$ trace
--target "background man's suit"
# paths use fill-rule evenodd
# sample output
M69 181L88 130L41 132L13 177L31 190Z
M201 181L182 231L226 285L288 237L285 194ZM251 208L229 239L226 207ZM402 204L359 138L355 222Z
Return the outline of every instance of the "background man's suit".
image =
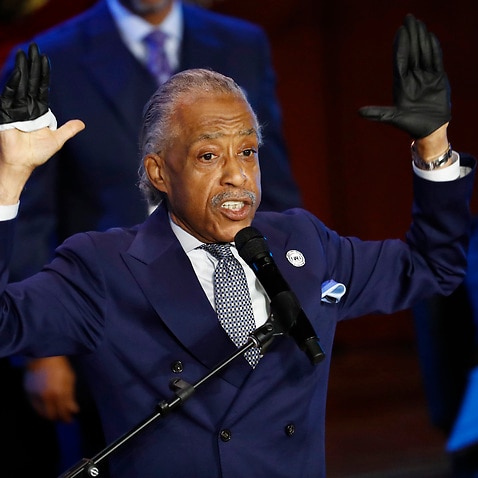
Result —
M139 63L123 43L105 1L101 1L83 14L34 39L42 51L51 59L51 108L60 123L77 117L87 124L86 130L66 145L56 158L35 173L30 181L41 185L28 188L22 201L23 211L20 233L31 245L16 256L14 262L22 277L39 269L52 254L45 237L57 243L73 233L88 230L103 230L109 227L134 225L145 218L147 210L136 185L139 162L138 139L143 107L156 88L155 82L145 66ZM208 67L232 77L246 90L249 101L264 126L264 144L260 153L263 193L262 210L279 210L300 205L300 196L289 165L281 129L281 114L275 94L275 76L272 68L268 41L262 29L240 20L227 17L189 5L183 5L184 30L179 70L196 67ZM14 65L12 55L6 65Z
M394 312L432 293L449 293L464 276L466 265L465 249L469 222L468 204L474 175L470 175L452 182L431 182L415 178L414 224L408 234L410 246L401 241L366 242L340 237L307 212L295 209L287 214L258 213L253 223L267 238L277 265L299 299L320 340L327 359L314 367L290 337L277 338L253 373L244 359L237 360L222 374L201 387L181 409L160 421L120 451L112 468L112 477L194 476L212 478L221 476L242 477L250 473L260 476L315 478L325 476L324 452L325 400L334 331L339 321L373 312ZM213 366L235 350L204 293L189 260L170 228L166 208L162 206L141 226L125 230L117 228L105 233L80 234L67 241L49 268L23 283L10 284L2 298L0 324L0 354L82 354L80 359L89 372L90 385L98 403L108 442L118 437L154 411L158 402L173 395L168 386L171 378L181 378L192 384L204 376ZM0 281L6 286L6 263L13 238L11 229L15 221L0 222ZM321 284L331 278L346 285L348 294L337 304L321 303ZM285 258L288 250L298 250L305 256L305 265L296 267ZM179 360L182 372L174 373Z

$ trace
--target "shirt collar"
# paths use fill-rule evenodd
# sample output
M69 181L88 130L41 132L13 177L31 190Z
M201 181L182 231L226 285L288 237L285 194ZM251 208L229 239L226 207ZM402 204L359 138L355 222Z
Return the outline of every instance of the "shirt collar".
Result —
M185 252L187 254L193 250L196 249L203 244L203 243L183 229L172 221L170 214L169 217L169 221L174 234L177 238Z
M200 241L172 221L170 214L169 216L169 221L174 234L177 238L186 254L196 249L204 243ZM231 243L231 247L234 249L236 244Z
M151 24L124 7L118 0L106 0L114 20L125 43L132 44L141 42L144 37L153 30L158 27ZM178 41L181 41L183 30L183 15L180 0L174 0L171 11L160 25L160 29L168 35L168 37L174 38Z

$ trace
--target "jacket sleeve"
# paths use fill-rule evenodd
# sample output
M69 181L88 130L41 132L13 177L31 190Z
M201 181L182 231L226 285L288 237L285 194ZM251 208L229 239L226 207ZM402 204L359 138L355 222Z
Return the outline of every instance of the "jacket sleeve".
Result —
M414 176L414 199L412 209L412 223L404 241L399 239L390 239L382 241L360 241L355 238L341 238L340 261L336 261L337 274L344 275L348 285L348 293L343 305L343 318L371 313L389 313L411 307L420 300L437 295L450 295L463 281L467 267L467 252L469 240L471 217L469 206L475 174L475 162L472 157L462 156L462 164L472 168L469 174L455 181L443 182L432 182Z

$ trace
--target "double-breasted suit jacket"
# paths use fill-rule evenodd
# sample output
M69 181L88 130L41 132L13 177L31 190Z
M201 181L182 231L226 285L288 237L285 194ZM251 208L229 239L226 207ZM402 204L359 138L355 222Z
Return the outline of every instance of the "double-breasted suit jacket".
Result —
M465 253L469 223L469 202L473 174L456 181L437 183L415 178L414 221L405 241L394 239L374 242L339 236L310 214L298 208L284 213L257 213L253 225L266 236L274 259L317 333L327 358L314 366L289 336L276 337L253 372L242 356L230 364L225 371L202 384L183 405L152 424L113 454L112 477L221 477L266 476L325 477L324 450L326 392L333 338L338 321L373 312L388 313L411 306L417 300L434 293L449 293L463 278L466 265ZM193 385L235 350L204 293L189 260L170 227L166 206L161 205L140 227L77 234L61 245L52 263L30 279L7 285L7 264L16 220L0 223L0 269L3 289L0 311L0 354L21 353L31 355L79 354L100 412L108 443L113 441L154 412L158 404L175 396L169 387L170 379L179 378ZM345 285L348 291L337 304L321 302L321 285L330 278ZM299 251L305 261L296 263L285 258L289 250Z

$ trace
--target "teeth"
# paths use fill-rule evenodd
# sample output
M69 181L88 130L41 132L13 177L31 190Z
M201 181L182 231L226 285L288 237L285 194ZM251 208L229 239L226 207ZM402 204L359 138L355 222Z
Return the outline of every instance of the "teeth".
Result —
M224 203L223 203L221 207L233 210L240 210L244 205L245 204L241 201L228 201Z

